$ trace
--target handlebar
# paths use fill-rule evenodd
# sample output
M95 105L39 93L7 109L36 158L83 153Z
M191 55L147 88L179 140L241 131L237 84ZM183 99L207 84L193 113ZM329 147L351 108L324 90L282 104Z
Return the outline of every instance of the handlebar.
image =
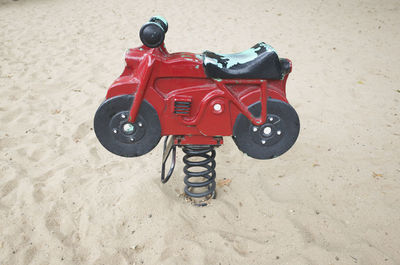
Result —
M141 40L144 45L150 48L156 48L160 46L163 42L165 37L165 35L168 30L168 23L163 17L159 16L155 16L151 18L150 18L149 22L148 22L141 27L139 34Z

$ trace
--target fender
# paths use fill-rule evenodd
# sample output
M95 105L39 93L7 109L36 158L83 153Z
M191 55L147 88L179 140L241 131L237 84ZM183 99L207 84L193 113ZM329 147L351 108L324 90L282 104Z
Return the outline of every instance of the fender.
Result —
M106 99L120 95L127 94L133 94L136 92L138 85L139 81L138 80L133 74L133 70L128 66L126 66L124 71L120 77L116 79L113 83L109 88L106 95Z

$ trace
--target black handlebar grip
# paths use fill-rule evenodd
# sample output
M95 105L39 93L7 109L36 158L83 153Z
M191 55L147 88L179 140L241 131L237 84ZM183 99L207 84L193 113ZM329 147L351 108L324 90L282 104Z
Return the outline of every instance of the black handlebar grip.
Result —
M155 16L157 17L152 17L148 23L144 24L140 30L139 36L140 35L141 40L144 45L150 48L156 48L160 46L163 42L165 37L165 33L166 33L168 29L168 25L167 21L163 18L159 16Z

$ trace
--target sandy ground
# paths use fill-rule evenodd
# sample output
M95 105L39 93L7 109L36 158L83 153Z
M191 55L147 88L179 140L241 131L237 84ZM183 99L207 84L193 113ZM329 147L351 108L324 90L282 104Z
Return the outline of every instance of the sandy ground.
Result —
M222 264L400 264L400 5L398 1L171 1L121 1L0 0L0 264ZM96 139L92 127L94 113L104 97L107 88L123 69L123 53L126 48L139 46L138 29L153 14L161 14L168 19L170 26L166 39L167 48L172 52L184 51L201 52L207 49L225 53L242 51L260 41L265 41L275 47L281 56L292 59L294 68L287 87L289 101L298 111L301 121L301 134L295 146L285 155L270 161L258 161L241 154L229 137L217 152L218 179L230 178L231 184L218 188L219 197L210 206L202 208L193 207L178 196L183 190L182 153L178 153L178 166L171 181L164 186L159 182L161 143L148 155L133 159L117 157L106 151Z

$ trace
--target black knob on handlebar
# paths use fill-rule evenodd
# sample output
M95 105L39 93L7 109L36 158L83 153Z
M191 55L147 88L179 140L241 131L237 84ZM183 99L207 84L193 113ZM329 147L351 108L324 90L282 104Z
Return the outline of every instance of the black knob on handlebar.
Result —
M157 17L152 17L148 23L144 24L140 30L139 36L140 35L141 40L144 45L150 48L155 48L159 46L163 43L165 37L165 33L166 33L168 29L168 25L167 21L163 18L159 16L155 16Z
M149 22L154 22L159 24L163 29L165 33L168 31L168 23L165 18L164 18L160 16L154 16L150 18Z

